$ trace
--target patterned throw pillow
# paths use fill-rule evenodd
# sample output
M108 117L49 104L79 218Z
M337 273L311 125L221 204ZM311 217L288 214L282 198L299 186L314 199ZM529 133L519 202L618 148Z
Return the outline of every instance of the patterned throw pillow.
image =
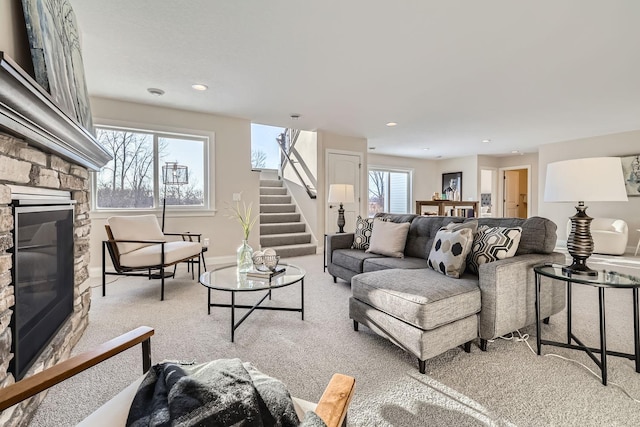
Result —
M353 243L351 247L353 249L360 249L365 250L369 248L371 233L372 233L373 225L374 218L363 218L359 215L356 221L356 225Z
M434 240L433 246L430 252L427 263L429 267L446 275L455 278L459 278L466 266L466 259L474 240L471 228L464 228L454 231L448 230L442 227L437 233Z
M522 232L522 227L497 227L481 226L474 238L472 248L467 261L467 265L470 271L477 274L481 264L492 262L503 259L509 258L514 256L518 248Z

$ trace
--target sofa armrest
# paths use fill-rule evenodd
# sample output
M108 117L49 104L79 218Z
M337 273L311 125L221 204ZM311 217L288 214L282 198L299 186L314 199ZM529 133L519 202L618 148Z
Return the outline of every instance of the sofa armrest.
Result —
M335 234L327 234L326 244L327 246L326 250L329 255L329 260L331 260L331 254L334 250L339 249L350 249L353 243L354 239L354 233L339 233Z
M481 291L482 309L480 315L479 337L483 339L492 339L524 327L535 322L535 275L533 271L533 266L544 263L565 263L565 255L555 252L550 254L527 254L480 265L479 270L479 286ZM543 288L541 309L543 316L547 317L561 310L564 306L564 286L555 285Z

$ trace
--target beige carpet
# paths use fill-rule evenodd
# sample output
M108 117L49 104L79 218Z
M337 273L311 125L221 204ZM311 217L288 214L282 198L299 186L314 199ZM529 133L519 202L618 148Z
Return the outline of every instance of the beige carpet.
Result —
M335 285L328 273L322 273L322 255L312 255L289 260L306 269L305 292L305 321L297 313L261 311L252 314L237 331L235 344L230 342L229 309L214 308L207 316L205 288L190 279L183 266L176 280L168 281L165 301L159 301L159 282L124 277L109 285L106 298L101 297L98 289L94 289L89 326L76 351L81 351L141 325L153 326L157 333L152 339L153 363L166 359L206 361L211 359L237 357L255 364L259 369L284 381L294 396L317 401L332 373L339 372L354 376L357 382L356 393L350 409L348 425L353 426L539 426L543 425L618 426L640 426L640 404L633 401L615 386L605 386L582 366L553 357L540 357L533 354L524 342L497 340L483 353L474 345L469 355L458 347L428 361L426 375L419 375L416 359L363 327L355 333L348 315L349 285L341 280ZM32 421L34 426L72 426L141 374L140 347L128 351L52 389ZM607 331L610 348L627 352L633 351L631 291L609 290L607 294ZM597 291L591 287L574 287L574 332L590 344L597 345ZM635 373L633 361L609 356L609 380L623 386L635 399L640 399L640 374ZM640 258L596 257L592 260L616 269L640 275ZM544 326L544 337L562 339L565 325L564 314L559 314ZM559 354L577 360L597 371L595 364L582 352L545 346L542 352ZM272 304L298 303L299 289L296 285L276 291ZM521 332L535 335L535 327Z

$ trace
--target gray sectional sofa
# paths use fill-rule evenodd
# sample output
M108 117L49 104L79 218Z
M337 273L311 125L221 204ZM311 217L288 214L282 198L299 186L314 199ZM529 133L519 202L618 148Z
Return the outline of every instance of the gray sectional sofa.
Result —
M426 360L459 345L465 345L465 350L469 351L471 341L479 337L482 350L486 350L487 341L535 323L535 282L532 266L547 262L564 263L564 254L553 252L556 241L556 225L548 219L536 217L526 219L510 218L466 218L432 216L377 214L383 220L397 222L410 222L403 258L392 258L352 248L354 233L330 234L327 239L327 267L335 282L339 278L351 283L352 293L349 303L349 312L356 331L362 323L418 358L420 371L424 373ZM427 262L436 234L440 228L452 222L460 223L477 219L479 226L522 227L522 233L517 252L513 257L479 265L478 275L466 272L459 278L449 277L428 267ZM563 309L565 304L565 288L545 279L541 282L541 314L545 319Z

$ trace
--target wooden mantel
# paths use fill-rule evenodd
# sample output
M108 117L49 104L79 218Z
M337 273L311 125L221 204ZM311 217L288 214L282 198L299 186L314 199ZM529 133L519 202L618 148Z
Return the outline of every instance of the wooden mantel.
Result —
M111 158L107 151L103 149L92 134L73 120L54 103L49 94L44 91L32 78L4 53L0 51L0 129L22 139L46 152L53 153L71 162L79 164L92 170L98 170L108 162Z

